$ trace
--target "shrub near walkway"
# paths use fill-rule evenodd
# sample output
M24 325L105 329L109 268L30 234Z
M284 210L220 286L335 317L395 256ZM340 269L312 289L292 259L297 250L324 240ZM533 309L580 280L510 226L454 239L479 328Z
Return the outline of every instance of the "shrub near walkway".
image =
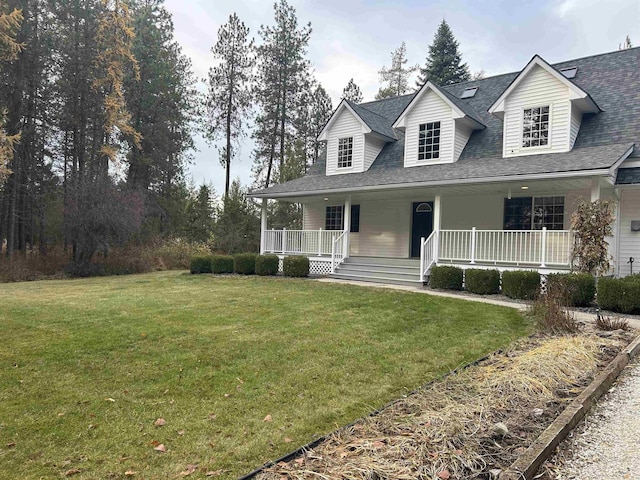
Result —
M0 295L0 454L2 470L13 478L59 478L72 471L74 479L105 478L176 478L197 464L195 477L202 478L207 471L221 474L217 478L234 478L315 438L355 419L447 371L486 354L525 334L529 328L521 316L512 309L396 291L271 277L222 277L163 272L143 275L5 285ZM154 450L163 444L164 453Z

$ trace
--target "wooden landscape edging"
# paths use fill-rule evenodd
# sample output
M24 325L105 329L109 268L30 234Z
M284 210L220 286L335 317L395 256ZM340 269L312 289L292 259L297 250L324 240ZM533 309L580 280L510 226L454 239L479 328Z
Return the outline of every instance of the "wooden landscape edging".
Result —
M570 403L567 407L552 423L507 470L500 474L499 480L531 480L545 460L551 456L555 449L566 437L573 428L585 417L597 399L609 389L620 373L640 351L640 335L625 348L615 358L591 383L583 392Z

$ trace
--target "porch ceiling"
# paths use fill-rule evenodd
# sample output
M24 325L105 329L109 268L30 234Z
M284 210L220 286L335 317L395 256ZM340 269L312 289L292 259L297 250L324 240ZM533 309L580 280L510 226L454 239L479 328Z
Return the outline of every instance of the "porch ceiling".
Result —
M295 203L315 203L319 201L330 203L343 203L350 194L352 202L357 202L369 200L378 200L406 198L427 200L440 193L443 197L454 196L495 195L497 194L507 196L510 189L513 196L524 196L548 194L563 194L569 191L592 189L592 177L580 177L578 178L556 179L512 182L446 186L414 188L398 190L371 190L346 194L339 194L288 198L278 200ZM607 187L603 182L602 187ZM528 188L522 190L523 186Z

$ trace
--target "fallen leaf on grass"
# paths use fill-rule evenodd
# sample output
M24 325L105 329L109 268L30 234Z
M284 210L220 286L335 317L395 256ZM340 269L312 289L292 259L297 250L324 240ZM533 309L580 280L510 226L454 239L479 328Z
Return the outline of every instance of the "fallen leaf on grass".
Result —
M229 393L225 393L224 396L225 398L229 398L230 396L230 394Z
M152 440L150 443L151 446L156 447L160 445L160 444L161 443L156 440Z
M127 470L124 475L127 476L133 476L137 473L135 471L131 470Z
M223 470L218 470L214 471L209 471L205 473L205 476L210 477L214 476L218 476L222 474L223 472Z
M166 422L163 418L158 418L154 423L154 425L158 427L163 426L167 423Z
M291 443L292 441L292 439L287 437L285 437L284 440L285 443Z
M110 398L105 398L105 401L113 402L117 401L115 399L108 397Z
M154 450L162 453L166 453L167 451L167 449L165 445L164 444L160 444L154 448Z
M76 468L71 468L73 469L70 469L65 472L65 476L71 476L80 473L80 470Z
M449 479L451 475L450 474L447 470L443 470L437 473L437 477L443 480L447 480Z
M181 472L180 471L180 476L188 476L195 472L198 467L198 465L187 465L185 470Z
M15 442L11 442L11 443L6 444L6 448L12 448L16 446Z
M176 432L178 433L177 434L181 436L185 434L186 433L185 430L180 430Z
M270 414L266 416L263 421L266 422L268 422L272 421L272 417Z
M213 421L214 420L216 420L217 416L215 413L211 413L210 415L209 413L209 419Z

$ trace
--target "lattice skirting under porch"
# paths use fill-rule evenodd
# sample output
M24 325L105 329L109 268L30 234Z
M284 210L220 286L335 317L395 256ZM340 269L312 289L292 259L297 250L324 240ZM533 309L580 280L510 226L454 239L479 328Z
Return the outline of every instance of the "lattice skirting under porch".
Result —
M318 257L309 257L310 265L310 269L309 274L315 276L327 276L331 274L331 263L330 259L326 258ZM279 256L279 265L278 267L280 274L283 270L283 262L284 256Z

